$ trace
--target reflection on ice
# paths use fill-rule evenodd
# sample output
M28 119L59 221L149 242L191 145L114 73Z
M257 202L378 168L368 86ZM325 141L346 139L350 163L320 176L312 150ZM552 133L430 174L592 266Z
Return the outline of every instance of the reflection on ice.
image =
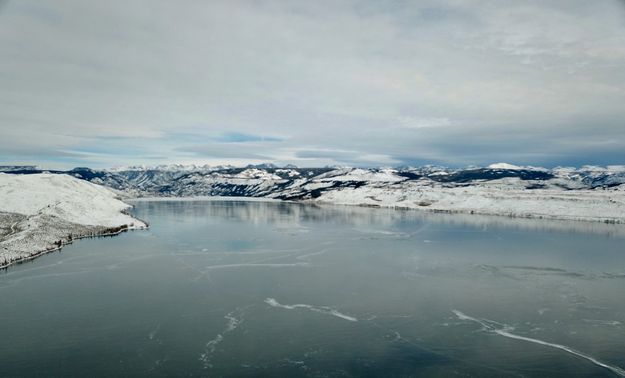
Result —
M255 201L242 198L209 201L211 206L206 206L208 200L204 199L181 201L163 199L157 202L141 202L141 206L148 209L151 214L157 216L163 215L209 217L235 220L257 224L271 224L282 233L296 234L309 231L303 222L329 221L363 228L361 232L393 236L405 236L387 228L401 221L425 222L433 224L458 225L467 225L481 229L502 228L530 231L543 231L581 233L591 233L625 238L625 226L595 222L562 221L539 219L509 218L502 216L489 216L470 214L425 213L420 211L377 208L373 209L355 206L345 206L267 201ZM373 225L384 228L376 229L366 228Z

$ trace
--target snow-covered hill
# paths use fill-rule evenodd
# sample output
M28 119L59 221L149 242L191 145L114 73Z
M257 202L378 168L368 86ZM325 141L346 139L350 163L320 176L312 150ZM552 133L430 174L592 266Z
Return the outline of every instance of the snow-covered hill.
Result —
M0 267L56 249L76 238L104 234L117 233L127 229L146 228L146 224L125 213L130 206L118 199L116 194L109 189L64 174L43 174L21 175L0 173Z
M531 190L514 188L519 185L517 179L486 183L478 183L474 185L462 187L458 186L454 187L423 185L409 182L389 185L369 185L347 190L330 191L322 194L315 201L337 204L414 209L422 209L427 211L491 215L501 215L524 218L594 221L610 223L625 223L625 193L617 190L581 190L543 189Z

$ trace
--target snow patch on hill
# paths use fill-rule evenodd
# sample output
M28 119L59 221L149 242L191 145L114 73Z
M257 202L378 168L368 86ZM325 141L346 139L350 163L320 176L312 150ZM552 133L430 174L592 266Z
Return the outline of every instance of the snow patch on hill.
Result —
M520 170L525 168L518 166L506 163L495 163L490 165L489 164L488 168L493 169L499 169L516 170Z
M280 180L282 178L274 174L269 173L263 170L254 168L244 170L234 177L238 178L247 179L272 180Z
M356 181L363 182L396 182L405 180L405 178L398 176L396 170L392 169L386 169L374 170L355 168L341 168L329 172L316 177L316 181L326 182L330 181L335 182Z

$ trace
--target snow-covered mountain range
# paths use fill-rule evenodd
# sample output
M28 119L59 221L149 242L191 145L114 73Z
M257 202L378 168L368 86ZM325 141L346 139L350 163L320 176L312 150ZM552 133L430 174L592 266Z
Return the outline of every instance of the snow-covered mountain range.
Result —
M521 167L498 162L487 167L474 167L459 169L430 166L411 168L386 169L340 168L303 168L291 167L281 168L269 165L251 166L245 168L175 165L151 167L131 167L106 170L97 170L79 167L69 171L50 171L54 173L65 173L84 180L118 190L137 197L154 196L180 197L185 196L234 196L267 197L282 199L315 199L326 193L348 188L395 186L401 183L427 187L449 188L479 186L524 190L546 189L567 191L572 190L625 190L625 166L566 168L547 169L536 167ZM0 169L16 174L31 174L45 172L35 167L5 167Z

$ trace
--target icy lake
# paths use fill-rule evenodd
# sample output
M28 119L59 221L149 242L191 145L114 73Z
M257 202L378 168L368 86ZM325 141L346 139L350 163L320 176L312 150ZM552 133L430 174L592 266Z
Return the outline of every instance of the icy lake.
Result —
M123 234L117 237L82 240L59 251L0 272L0 376L332 376L381 376L602 377L625 376L625 227L621 226L446 215L425 215L419 212L349 207L327 207L275 202L218 201L137 201L134 214L150 223L151 229Z

